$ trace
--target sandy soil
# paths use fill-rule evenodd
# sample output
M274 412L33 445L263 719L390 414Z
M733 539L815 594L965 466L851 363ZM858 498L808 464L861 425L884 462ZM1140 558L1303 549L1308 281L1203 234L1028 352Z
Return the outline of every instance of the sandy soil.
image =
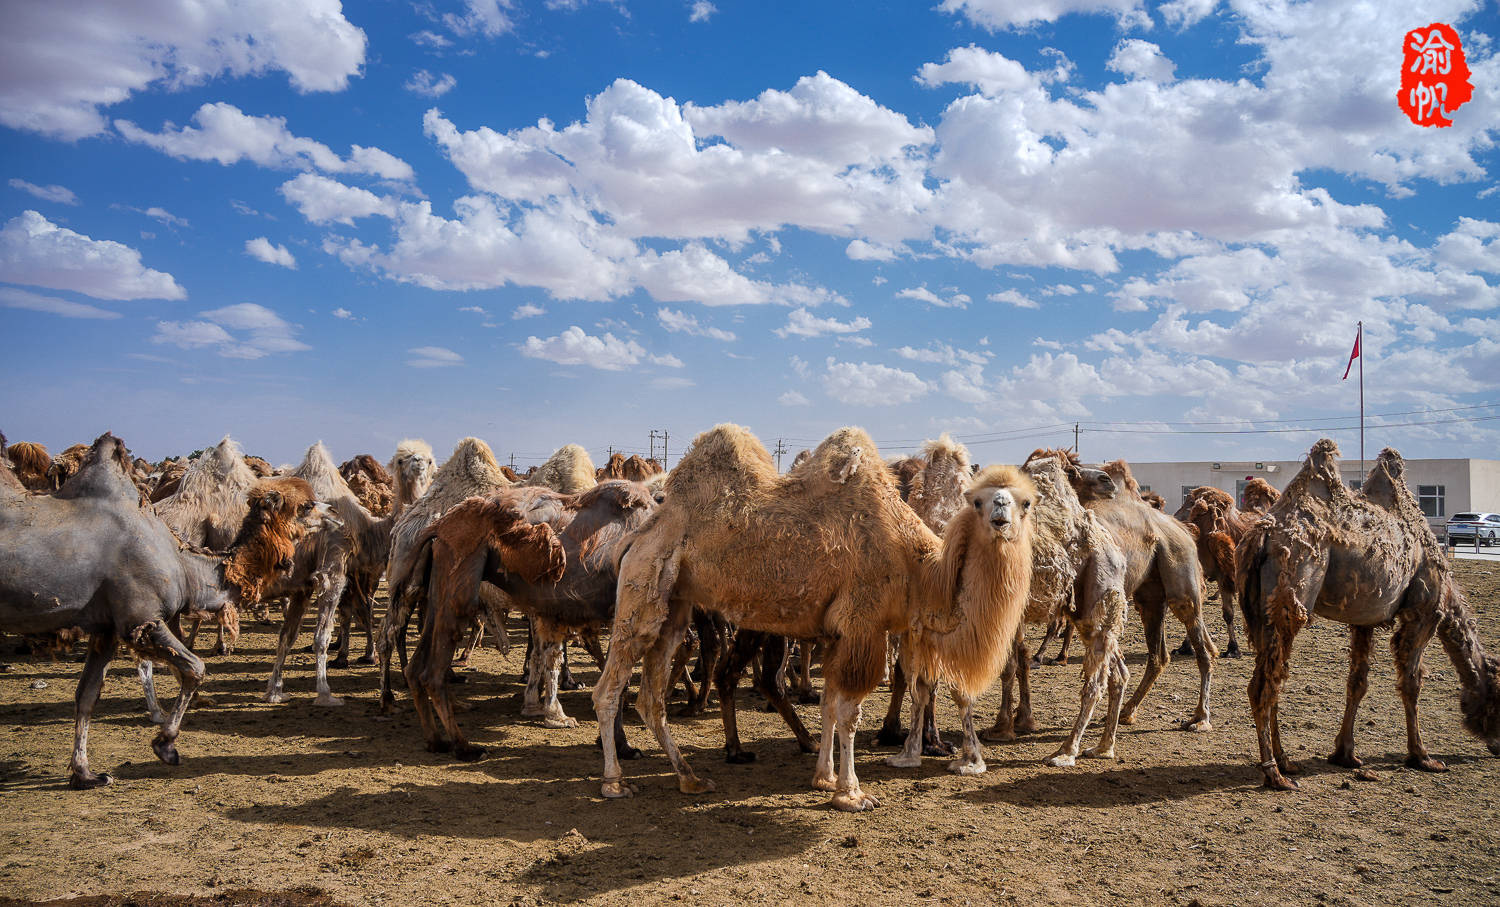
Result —
M583 726L551 731L519 716L519 652L476 654L461 722L491 755L473 765L426 753L409 708L390 721L377 720L374 668L336 671L333 688L349 702L339 710L313 707L311 656L298 655L286 682L293 701L276 707L260 703L275 639L269 627L247 626L238 652L209 660L212 703L189 712L177 768L156 763L134 673L122 659L113 670L91 736L93 766L116 775L113 786L86 793L63 788L78 665L14 657L0 684L0 897L47 899L149 892L192 897L195 904L256 903L273 891L286 903L340 904L626 902L994 903L1133 902L1175 904L1500 903L1500 763L1460 728L1454 673L1436 644L1430 648L1422 714L1428 747L1452 769L1438 776L1406 770L1403 723L1388 656L1377 658L1359 724L1358 748L1373 781L1326 763L1344 698L1346 630L1320 622L1300 636L1281 713L1288 751L1305 762L1300 793L1262 791L1245 691L1253 661L1221 659L1216 670L1213 732L1195 735L1174 729L1194 702L1196 674L1189 659L1170 665L1133 727L1123 729L1116 760L1060 769L1041 766L1075 713L1078 665L1043 668L1033 676L1040 734L987 749L988 775L953 777L939 758L912 772L888 768L870 739L887 699L881 690L867 704L859 776L885 804L869 815L836 814L808 784L813 764L753 694L742 696L741 731L758 764L726 765L718 714L673 722L679 745L718 791L695 798L678 794L667 762L639 724L627 728L647 757L625 768L642 793L625 802L598 798L599 759L587 690L564 694L564 706ZM1482 637L1500 649L1500 564L1460 562L1457 571L1480 618ZM1127 646L1134 680L1145 648L1133 628ZM998 695L982 701L983 720L992 720ZM134 903L183 904L184 899L138 897ZM816 730L816 706L802 706L805 721ZM950 729L957 717L949 706L938 717Z

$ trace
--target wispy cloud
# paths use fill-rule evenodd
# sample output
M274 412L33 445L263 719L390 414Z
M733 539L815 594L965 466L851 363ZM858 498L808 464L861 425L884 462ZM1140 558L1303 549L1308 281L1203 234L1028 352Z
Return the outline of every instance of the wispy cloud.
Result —
M436 77L426 69L417 71L405 84L404 88L408 91L427 97L434 98L440 97L456 86L456 78L447 72Z
M198 313L203 321L160 321L151 340L155 343L173 345L186 349L212 347L222 357L239 359L259 359L270 355L305 351L312 348L295 338L297 328L266 307L253 303L242 303Z
M44 312L71 318L98 319L117 319L121 314L90 305L38 294L12 288L0 288L0 305L8 307Z
M408 356L413 357L406 360L408 366L419 368L433 368L463 365L464 359L460 354L447 348L434 346L425 346L408 349Z
M11 187L28 193L35 197L44 201L74 206L80 204L77 196L70 190L60 185L55 185L40 186L18 178L13 178L8 181Z
M662 308L657 311L657 319L668 332L684 333L694 336L699 336L722 341L733 341L737 338L734 333L710 326L701 325L696 317L677 310Z

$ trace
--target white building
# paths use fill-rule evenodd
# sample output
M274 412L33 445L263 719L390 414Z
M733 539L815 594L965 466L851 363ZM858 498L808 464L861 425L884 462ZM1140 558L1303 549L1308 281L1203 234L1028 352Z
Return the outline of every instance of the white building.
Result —
M1469 511L1500 512L1500 459L1406 459L1407 480L1435 531L1442 539L1447 519L1454 513ZM1225 461L1171 462L1132 462L1129 467L1142 488L1154 491L1165 499L1167 512L1175 512L1190 489L1205 485L1220 488L1240 500L1244 486L1252 478L1263 478L1280 492L1301 469L1304 460L1260 461ZM1358 488L1363 478L1358 458L1341 460L1341 474L1351 487ZM1373 465L1373 459L1366 461L1366 467Z

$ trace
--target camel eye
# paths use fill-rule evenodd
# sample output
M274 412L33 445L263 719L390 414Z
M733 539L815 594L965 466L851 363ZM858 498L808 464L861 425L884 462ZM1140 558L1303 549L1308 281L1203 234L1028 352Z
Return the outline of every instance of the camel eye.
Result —
M982 507L982 499L975 499L973 503L975 509L979 511Z

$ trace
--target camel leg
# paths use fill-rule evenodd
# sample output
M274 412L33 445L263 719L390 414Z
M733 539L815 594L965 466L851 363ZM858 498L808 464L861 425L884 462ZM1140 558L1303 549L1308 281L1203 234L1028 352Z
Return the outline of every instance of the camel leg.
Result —
M1240 658L1242 654L1235 631L1235 614L1238 608L1237 602L1238 596L1236 591L1221 584L1220 589L1223 615L1225 620L1228 636L1227 646L1224 655L1230 658Z
M1436 609L1432 609L1401 620L1390 642L1397 669L1397 686L1405 709L1408 749L1406 766L1428 772L1442 772L1448 770L1445 764L1429 755L1421 739L1417 708L1423 673L1423 653L1436 630L1438 618Z
M1056 657L1049 659L1044 656L1041 660L1044 665L1067 665L1069 661L1068 651L1074 635L1073 623L1065 618L1061 618L1062 627L1060 648Z
M192 623L186 643L190 650L194 647L196 640L202 621L202 617L193 617Z
M527 678L523 696L522 717L538 717L544 714L545 710L542 703L542 678L540 646L538 639L538 631L535 621L529 617L526 619L528 632L526 653L523 662L523 668Z
M346 606L341 604L337 610L337 617L339 632L337 637L330 636L330 647L337 641L337 655L328 661L328 667L335 668L347 668L349 662L350 640L350 629L353 622L352 615Z
M549 728L570 728L579 726L577 720L566 715L558 699L560 664L565 648L566 633L557 632L555 628L539 626L540 635L538 656L539 671L543 706L541 714L543 726Z
M1182 729L1195 732L1206 732L1212 730L1210 714L1210 690L1213 660L1215 653L1211 639L1204 623L1200 617L1188 625L1188 636L1193 648L1200 676L1200 687L1198 700L1193 717L1182 725Z
M429 607L418 648L407 668L407 680L414 690L420 685L425 691L431 711L437 722L446 730L454 757L462 761L474 761L485 755L485 749L468 742L456 719L447 681L453 655L466 629L476 616L472 609L463 607L454 598L444 605L436 594L429 597ZM432 749L433 736L429 736L429 749ZM424 656L419 665L417 654ZM429 724L424 721L424 731Z
M836 790L831 801L833 807L842 811L857 812L872 809L880 805L878 799L862 791L855 769L855 757L854 738L861 716L861 702L844 691L835 689L825 676L824 699L835 698L835 729L839 742L841 759ZM921 717L914 713L914 726Z
M284 692L282 674L286 658L300 633L301 624L308 602L308 596L299 592L289 599L283 613L283 623L278 640L278 646L266 692L262 697L263 701L270 703L281 703L286 701L287 697Z
M1061 631L1061 624L1064 620L1059 618L1049 622L1041 642L1033 654L1032 667L1038 667L1048 663L1043 657L1045 651L1057 638Z
M325 586L321 580L317 597L319 609L314 638L316 657L316 682L317 694L314 704L318 706L333 707L341 706L345 703L341 698L333 696L327 677L329 644L334 622L338 615L338 607L346 582L345 576L341 570L339 575ZM342 645L348 646L347 624Z
M152 743L153 750L162 762L169 765L177 765L181 761L175 745L182 721L205 674L204 663L172 634L164 622L157 619L132 632L131 647L146 657L163 660L173 672L179 682L181 689L164 723Z
M1267 787L1279 790L1294 790L1299 786L1284 775L1295 773L1295 767L1288 762L1281 746L1279 730L1279 693L1289 673L1288 656L1294 639L1302 624L1294 618L1266 625L1256 648L1256 666L1249 687L1250 704L1256 725L1262 770Z
M560 655L560 672L557 682L558 687L565 691L573 691L583 688L583 683L574 677L570 668L570 660L568 656L566 638L564 640Z
M597 627L591 627L580 634L580 642L584 649L588 653L598 669L602 671L606 657L601 644Z
M1094 628L1086 628L1080 632L1084 649L1083 685L1080 697L1080 708L1072 729L1057 751L1045 760L1046 764L1056 767L1068 767L1074 765L1081 749L1081 741L1099 699L1110 679L1111 656L1109 635ZM1112 748L1107 751L1095 751L1096 756L1105 757L1113 755Z
M163 724L166 720L166 714L162 709L156 694L154 683L154 666L150 659L142 659L138 661L136 666L138 677L142 686L150 720L157 725Z
M767 700L781 717L795 736L800 752L811 753L816 750L816 746L786 694L785 674L788 660L788 639L774 634L767 634L761 649L761 668L756 681L758 690Z
M724 635L714 619L714 616L699 610L695 616L700 642L698 676L700 680L698 695L690 699L688 708L681 714L695 716L700 715L705 710L710 691L710 679L715 673L715 666L724 647Z
M726 763L741 764L755 762L756 753L744 750L738 733L736 707L736 688L745 668L768 637L760 632L741 630L736 635L735 644L727 655L719 663L715 675L715 685L719 695L725 738Z
M436 719L432 694L434 687L446 679L446 667L438 673L436 680L429 686L428 669L430 639L420 637L418 643L404 667L403 671L414 709L422 726L427 750L434 753L451 751L452 744L444 735Z
M838 776L834 768L835 726L835 697L826 689L821 701L821 715L822 723L819 746L812 785L815 790L834 791L838 786Z
M1139 706L1160 674L1168 660L1164 630L1164 611L1160 603L1141 607L1142 626L1148 649L1146 666L1140 683L1122 710L1120 722L1127 725L1135 724Z
M973 699L953 688L950 694L960 709L962 716L963 735L962 752L948 766L949 771L964 775L975 775L984 773L987 769L982 752L982 747L975 731Z
M619 762L620 751L623 747L623 701L627 685L644 642L643 637L633 634L622 634L612 639L605 663L592 695L596 716L601 732L600 739L603 761L602 795L607 798L620 798L632 796L635 790L623 781L622 772ZM604 727L615 727L616 734L603 734Z
M1028 651L1024 641L1024 630L1016 635L1012 658L1016 665L1016 672L1018 695L1018 702L1013 726L1016 733L1033 733L1038 730L1032 714L1029 680L1030 663Z
M88 735L91 716L102 688L106 670L116 648L117 640L112 630L94 634L90 639L87 657L75 695L75 723L74 744L69 767L69 787L81 790L109 784L112 780L108 774L96 774L90 770L87 753Z
M357 615L366 639L365 653L355 661L359 665L372 665L376 663L375 649L374 618L374 598L373 593L368 595L362 594L358 596L359 608Z
M912 707L912 722L901 752L887 757L886 764L898 768L917 768L921 766L923 753L921 727L925 713L934 691L934 683L917 674L913 674L910 683Z
M1099 743L1093 747L1083 751L1082 756L1089 758L1115 758L1114 747L1125 688L1129 680L1129 671L1123 656L1119 651L1118 642L1114 641L1112 645L1112 653L1108 661L1108 704L1104 724Z
M813 687L811 675L811 666L814 652L815 640L799 640L799 666L796 689L798 701L803 704L812 704L819 700L818 694Z
M1340 729L1336 738L1334 751L1329 757L1330 763L1351 768L1358 768L1364 763L1354 755L1354 724L1358 707L1368 688L1369 661L1373 643L1373 627L1351 626L1349 647L1350 669L1347 684L1346 707Z
M713 781L698 778L682 755L672 738L668 727L665 702L672 666L672 655L677 649L685 631L685 620L671 622L664 628L664 632L644 653L641 674L641 689L637 697L637 709L645 724L652 730L678 775L678 786L681 793L694 794L715 790Z
M458 666L467 666L473 650L482 643L485 626L485 619L479 616L470 632L467 642L453 663Z
M1016 736L1014 729L1014 689L1017 667L1017 661L1014 651L1002 671L1000 680L1002 691L1001 705L992 726L981 733L981 739L987 742L1007 742L1015 740Z
M901 664L898 651L896 663L891 671L890 684L890 700L882 725L875 738L878 745L887 746L902 746L907 736L900 727L900 712L904 704L908 687L907 677Z

